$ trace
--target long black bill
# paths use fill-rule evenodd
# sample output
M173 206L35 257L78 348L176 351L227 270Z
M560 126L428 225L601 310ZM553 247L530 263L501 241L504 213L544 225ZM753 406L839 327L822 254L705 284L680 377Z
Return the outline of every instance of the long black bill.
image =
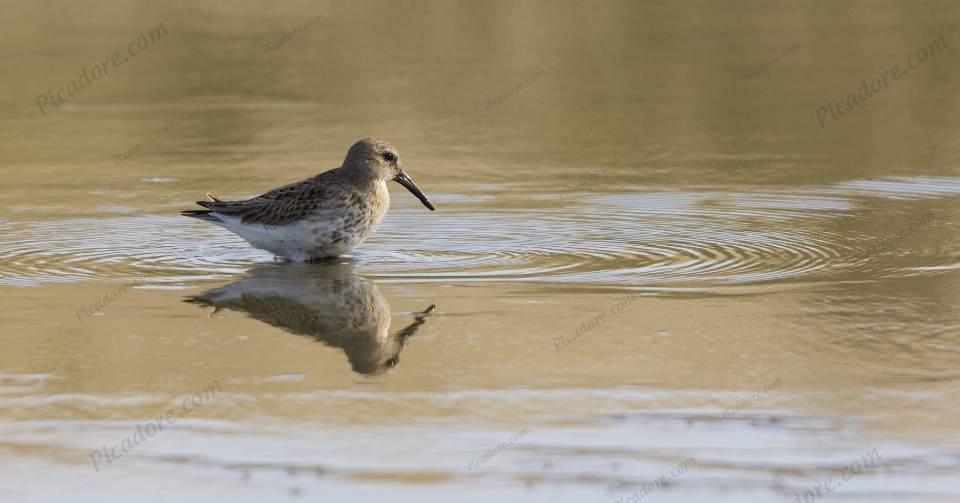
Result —
M401 171L394 179L396 181L406 188L422 202L426 207L432 211L436 210L435 208L424 194L409 176L405 173Z

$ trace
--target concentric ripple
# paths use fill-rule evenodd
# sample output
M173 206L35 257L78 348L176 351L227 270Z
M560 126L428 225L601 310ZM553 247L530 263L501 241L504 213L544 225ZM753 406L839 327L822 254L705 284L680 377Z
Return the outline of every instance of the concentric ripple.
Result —
M406 242L403 251L377 256L372 268L379 276L403 278L502 279L637 285L742 283L795 277L817 271L839 258L845 249L836 235L832 241L814 226L783 225L788 212L730 207L709 207L719 195L711 193L674 193L662 194L607 196L589 199L576 206L524 212L496 211L459 214L432 223L413 213L398 214L381 232L381 243ZM807 218L825 225L825 215L795 212L793 219ZM420 268L414 276L410 271L411 261ZM424 234L410 236L411 228L419 228ZM392 271L394 264L403 270ZM361 257L372 252L363 250Z
M407 205L392 212L376 235L355 252L354 259L362 273L387 281L406 282L501 281L537 281L637 287L710 287L790 280L809 280L819 275L880 268L877 264L891 245L890 228L869 233L844 227L872 198L919 199L943 198L946 204L960 189L960 183L952 179L898 179L851 182L824 188L732 192L721 190L636 192L550 199L541 197L541 207L514 209L493 206L494 202L447 198L442 210L431 214ZM152 215L28 222L2 222L3 243L0 249L0 284L33 284L50 281L70 281L130 275L157 282L176 282L238 273L253 263L273 259L225 230L184 218ZM863 193L867 188L880 190L869 196Z
M52 281L74 281L121 276L139 277L160 282L239 272L250 262L250 253L237 250L235 238L213 229L200 229L184 225L183 219L154 216L135 216L109 219L70 219L34 222L6 227L0 254L0 284L28 284Z

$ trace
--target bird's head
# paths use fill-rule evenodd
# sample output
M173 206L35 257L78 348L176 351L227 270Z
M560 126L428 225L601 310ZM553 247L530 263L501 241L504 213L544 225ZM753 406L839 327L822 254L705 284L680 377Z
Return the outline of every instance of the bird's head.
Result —
M365 138L358 141L351 146L343 163L343 168L352 175L362 179L381 181L393 180L398 182L412 193L431 211L435 209L429 200L409 176L401 169L401 161L397 148L385 141L371 138Z

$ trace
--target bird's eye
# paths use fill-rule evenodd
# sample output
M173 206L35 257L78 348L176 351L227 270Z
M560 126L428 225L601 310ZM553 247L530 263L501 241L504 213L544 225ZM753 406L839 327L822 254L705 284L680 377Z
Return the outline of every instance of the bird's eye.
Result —
M383 159L384 159L389 162L393 162L397 160L397 158L395 154L391 152L386 152L382 154Z

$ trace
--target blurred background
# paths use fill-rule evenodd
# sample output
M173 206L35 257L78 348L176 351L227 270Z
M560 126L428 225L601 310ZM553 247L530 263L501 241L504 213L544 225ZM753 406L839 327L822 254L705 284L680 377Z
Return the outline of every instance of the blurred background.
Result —
M238 501L318 500L477 501L811 501L828 495L850 501L948 502L960 500L960 324L958 320L960 152L960 7L954 2L549 2L543 1L251 2L3 2L0 53L0 498L4 501L205 501L224 495ZM392 210L378 232L348 258L316 266L281 264L225 230L176 215L209 192L230 200L248 197L338 166L351 142L371 135L398 146L405 167L438 208L432 214L400 186L393 186ZM137 433L169 412L174 419L149 436ZM897 65L903 76L881 81Z

